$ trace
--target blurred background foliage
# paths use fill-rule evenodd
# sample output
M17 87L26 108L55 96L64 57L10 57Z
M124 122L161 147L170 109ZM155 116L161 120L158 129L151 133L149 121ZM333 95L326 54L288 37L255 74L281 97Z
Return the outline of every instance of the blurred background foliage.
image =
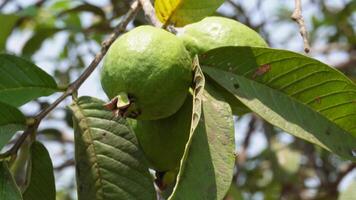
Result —
M334 199L345 200L356 199L356 163L344 161L320 148L291 136L263 121L257 116L249 114L244 116L235 116L236 134L236 169L231 188L225 200L245 199L268 200L280 199L285 200L330 200ZM64 87L74 80L93 58L100 48L100 44L111 32L114 26L127 11L130 5L131 0L1 0L0 5L0 51L15 54L31 60L55 77L59 85ZM352 0L303 0L304 16L309 32L311 47L311 56L336 67L356 82L356 1ZM281 48L302 52L303 48L297 25L290 18L294 5L294 1L276 0L255 0L251 1L235 0L227 0L216 14L238 20L260 33L273 48ZM73 150L73 137L71 115L65 106L71 101L68 100L47 118L41 125L38 136L45 143L51 154L56 173L57 200L76 200ZM101 91L97 73L86 84L78 93L105 98ZM41 98L22 107L23 111L28 115L33 115L53 101L53 97ZM11 167L19 184L23 183L23 163L19 162ZM142 12L129 26L129 29L147 23ZM26 144L19 156L26 158Z

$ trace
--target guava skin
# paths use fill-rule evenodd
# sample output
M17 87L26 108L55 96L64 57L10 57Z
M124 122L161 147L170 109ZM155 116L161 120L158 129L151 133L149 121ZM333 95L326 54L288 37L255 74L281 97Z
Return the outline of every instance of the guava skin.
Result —
M164 172L176 169L179 165L180 160L183 155L186 143L189 137L190 131L192 112L192 96L190 93L184 103L177 113L167 118L163 119L150 121L146 120L136 120L130 119L129 122L136 135L139 143L149 163L151 168L160 172Z
M263 39L259 34L250 28L239 22L234 20L222 17L207 17L202 20L196 23L191 24L184 27L182 31L178 35L178 37L181 38L191 55L200 54L212 49L225 46L245 46L264 47L268 47L267 43Z
M189 54L181 41L174 35L164 30L149 26L140 26L123 35L112 44L105 58L101 75L101 83L105 92L110 99L114 98L121 93L126 93L133 101L135 105L135 113L138 113L137 119L142 120L154 120L168 117L178 111L184 102L192 81L192 61Z

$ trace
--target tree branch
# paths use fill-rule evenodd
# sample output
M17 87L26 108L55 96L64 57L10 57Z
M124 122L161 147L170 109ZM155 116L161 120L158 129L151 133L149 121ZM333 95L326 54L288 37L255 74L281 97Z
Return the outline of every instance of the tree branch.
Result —
M63 94L47 108L39 112L34 118L32 122L28 125L26 129L18 139L16 142L9 150L2 154L0 154L0 159L16 154L23 143L29 135L35 133L41 121L65 99L69 96L76 92L83 83L91 74L96 68L107 52L111 45L126 28L129 22L134 18L141 7L138 0L136 0L131 6L130 10L126 14L120 22L115 28L111 36L102 43L102 47L100 52L96 54L95 58L81 75L72 83L69 86Z
M310 51L310 47L308 39L308 35L304 20L302 14L302 9L301 0L295 0L295 8L293 13L291 16L291 18L295 21L296 21L299 26L299 30L301 35L303 39L304 47L304 51L307 53L311 52Z
M155 14L155 11L150 1L151 0L139 0L139 1L142 6L146 17L149 21L152 24L156 27L162 27L163 25L157 18Z

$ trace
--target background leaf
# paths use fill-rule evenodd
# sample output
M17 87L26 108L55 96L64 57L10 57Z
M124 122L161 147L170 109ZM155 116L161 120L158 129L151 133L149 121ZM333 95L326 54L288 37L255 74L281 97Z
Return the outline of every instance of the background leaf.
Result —
M8 37L11 33L14 27L14 26L19 18L20 17L14 14L1 14L0 12L0 22L1 26L0 37L0 52L2 52L6 47L6 42Z
M202 56L201 62L205 73L226 89L253 111L272 124L298 137L319 145L348 159L356 159L354 152L356 141L356 87L354 83L338 71L314 59L288 51L262 48L246 47L226 47L213 50Z
M78 199L89 200L105 199L106 200L117 200L122 199L126 200L133 199L155 199L155 191L153 185L153 181L148 171L148 167L143 155L139 149L137 140L133 132L124 119L114 117L111 111L104 110L103 102L97 99L86 97L82 97L70 107L74 114L76 168L77 173Z
M22 197L18 187L17 186L13 177L10 172L6 163L6 161L0 161L0 199L3 200L22 200Z
M212 87L207 84L207 90L204 91L202 109L202 115L197 128L191 140L191 144L187 152L187 159L181 164L185 166L179 173L176 186L170 199L223 199L230 187L235 162L234 149L234 126L230 108Z
M52 36L60 30L55 28L42 27L44 28L39 28L34 34L25 44L22 50L22 55L27 56L31 56L37 51L40 49L44 41Z
M53 78L41 69L35 65L21 58L15 56L4 54L0 54L0 101L7 103L14 106L20 106L25 103L29 101L37 98L42 96L46 96L58 91L56 83Z
M224 0L155 0L155 8L156 14L158 18L162 23L167 24L173 24L178 27L201 20L201 19L212 14L223 4Z
M28 170L29 168L28 174L29 172L28 178L29 184L24 193L23 194L23 199L26 200L42 199L51 200L55 200L56 196L55 181L53 171L53 166L48 152L44 145L36 141L31 145L30 150L30 155L31 159L29 163Z
M11 138L17 131L22 130L25 126L26 121L24 115L16 108L4 103L0 102L0 151L4 146Z

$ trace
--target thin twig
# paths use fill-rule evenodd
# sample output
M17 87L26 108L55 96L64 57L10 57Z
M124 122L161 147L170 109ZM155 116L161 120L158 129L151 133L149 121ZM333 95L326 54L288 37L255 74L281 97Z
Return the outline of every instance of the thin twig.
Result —
M141 5L142 5L146 18L150 21L151 25L152 24L156 27L162 27L163 25L157 18L155 12L155 11L150 1L151 0L139 0Z
M308 35L304 20L302 14L302 9L301 0L295 0L295 8L293 13L291 16L291 18L295 21L296 21L299 26L299 30L301 35L303 39L304 47L304 51L307 53L311 52L310 51L310 47L308 39Z
M0 159L16 154L18 150L21 146L27 137L36 131L42 119L44 118L53 110L65 99L69 96L76 92L83 83L91 74L96 68L105 55L111 45L126 28L129 22L134 18L141 7L138 0L132 4L130 9L121 21L115 28L111 36L102 43L102 47L100 52L96 54L95 58L81 75L71 84L69 86L63 94L54 102L50 106L43 110L38 113L34 118L33 123L29 124L26 129L18 139L14 145L7 151L0 155Z

